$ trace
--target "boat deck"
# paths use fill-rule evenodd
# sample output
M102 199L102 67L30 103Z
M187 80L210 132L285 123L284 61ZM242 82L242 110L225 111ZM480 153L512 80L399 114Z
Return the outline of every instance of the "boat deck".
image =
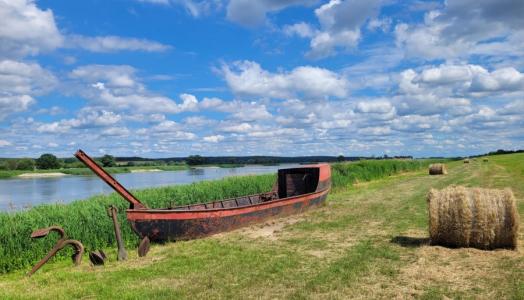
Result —
M270 192L264 193L244 196L216 201L205 203L201 203L179 206L168 208L169 210L184 211L202 210L209 209L219 209L223 208L225 209L241 207L254 205L265 202L272 201L278 199L278 195L277 192Z

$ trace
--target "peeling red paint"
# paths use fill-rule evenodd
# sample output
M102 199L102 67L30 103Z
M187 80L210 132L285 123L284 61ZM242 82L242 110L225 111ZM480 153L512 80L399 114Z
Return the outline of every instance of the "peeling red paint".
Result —
M298 168L280 169L276 183L270 192L205 203L194 204L162 209L149 209L85 154L80 149L75 155L131 204L131 208L127 210L127 217L134 231L142 238L147 237L152 241L163 241L184 240L203 237L217 233L231 230L275 217L280 217L303 212L307 209L321 205L326 199L331 187L331 170L329 164L306 165Z

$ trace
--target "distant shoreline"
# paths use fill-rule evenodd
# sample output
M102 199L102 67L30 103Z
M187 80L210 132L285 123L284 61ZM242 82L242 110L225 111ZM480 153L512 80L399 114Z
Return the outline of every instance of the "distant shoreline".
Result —
M49 172L47 173L25 173L17 175L17 177L22 178L36 178L55 177L67 176L69 175L64 173L58 172Z

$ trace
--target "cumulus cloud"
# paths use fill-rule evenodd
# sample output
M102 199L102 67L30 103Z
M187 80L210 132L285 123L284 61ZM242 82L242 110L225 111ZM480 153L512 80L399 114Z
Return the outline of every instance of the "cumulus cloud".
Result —
M302 38L310 38L314 36L316 30L309 24L308 24L304 22L300 22L292 25L288 25L284 26L283 31L286 35L291 36L297 35L298 36Z
M265 21L267 13L278 11L290 6L305 5L310 5L316 3L318 0L287 0L283 1L279 0L260 0L256 1L244 0L230 0L227 7L227 18L231 21L246 26L257 26L263 24Z
M140 51L153 52L159 52L168 50L171 47L157 42L144 39L130 38L115 36L98 36L90 37L73 34L64 37L56 25L53 12L50 9L44 10L39 9L33 0L12 0L8 1L0 1L0 59L5 58L21 58L30 55L36 55L42 53L49 52L62 47L71 48L79 48L94 52Z
M445 96L456 95L467 95L477 97L495 93L509 93L517 91L524 91L524 74L512 67L508 67L497 69L490 71L479 65L457 65L446 64L436 67L427 67L418 73L411 68L401 73L400 86L400 91L411 94L417 94L430 92Z
M169 97L154 94L148 90L136 75L136 71L133 67L125 65L89 65L76 68L70 73L70 77L77 82L74 93L77 93L97 104L110 107L114 109L125 110L133 109L142 113L167 113L174 114L186 111L193 111L197 109L198 100L193 95L187 94L180 94L181 103L177 103Z
M222 135L213 135L211 136L207 136L203 137L204 142L217 143L221 141L224 140L225 137Z
M311 38L310 43L310 50L307 54L308 57L316 59L327 57L335 54L339 50L347 50L352 49L357 46L361 38L361 28L368 20L372 19L374 21L370 25L372 29L379 27L385 29L388 23L385 19L380 21L375 18L378 12L381 0L362 1L354 0L330 0L329 2L321 6L314 11L320 25L320 29L313 29L311 25L302 22L290 25L284 27L284 32L288 35L297 35L304 38Z
M161 43L145 39L130 38L115 36L97 36L91 37L79 35L71 35L66 38L65 46L69 48L78 48L87 50L93 52L100 52L102 53L107 52L130 51L160 52L166 51L172 47L162 44Z
M345 97L348 93L348 83L346 79L338 74L323 68L308 66L297 67L289 72L284 72L272 73L261 68L258 63L250 61L239 61L229 65L222 65L222 73L227 83L234 93L240 95L265 97L280 98L289 98L297 95L301 95L307 98L323 98L332 96L337 97Z
M197 18L208 13L213 10L219 10L222 5L221 1L205 0L199 0L201 1L195 0L136 0L139 2L155 4L160 5L174 5L183 7L187 13L193 17Z
M41 133L64 133L68 132L72 129L80 129L93 128L108 127L116 124L121 121L122 117L120 115L110 111L89 107L85 107L78 112L76 118L66 119L49 123L44 123L37 126L36 130Z
M7 58L20 57L28 55L35 55L39 53L54 50L62 45L63 39L55 23L52 10L40 10L32 0L11 0L9 1L0 1L0 58Z
M10 114L27 110L30 106L36 102L33 96L45 94L54 88L57 82L56 77L36 63L27 63L10 60L0 60L0 120L4 119Z
M423 24L413 24L401 23L396 26L395 31L397 45L405 49L406 53L411 56L430 60L442 58L446 59L460 57L468 57L473 54L490 55L496 54L511 55L522 55L522 36L524 29L522 14L524 13L524 2L517 0L494 1L490 0L477 1L473 0L459 0L455 1L448 1L443 9L429 11L425 16Z
M0 138L0 147L2 147L11 146L12 144L12 143L6 140L1 140Z

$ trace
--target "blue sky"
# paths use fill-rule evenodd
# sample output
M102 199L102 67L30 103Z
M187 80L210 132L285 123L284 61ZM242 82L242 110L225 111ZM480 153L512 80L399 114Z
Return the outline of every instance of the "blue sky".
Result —
M524 149L524 2L515 0L489 1L485 0L425 1L336 0L326 1L304 0L200 0L56 1L0 0L0 157L35 157L46 152L69 157L78 147L94 155L107 153L122 156L166 157L191 155L384 155L445 156L475 154L500 149Z

